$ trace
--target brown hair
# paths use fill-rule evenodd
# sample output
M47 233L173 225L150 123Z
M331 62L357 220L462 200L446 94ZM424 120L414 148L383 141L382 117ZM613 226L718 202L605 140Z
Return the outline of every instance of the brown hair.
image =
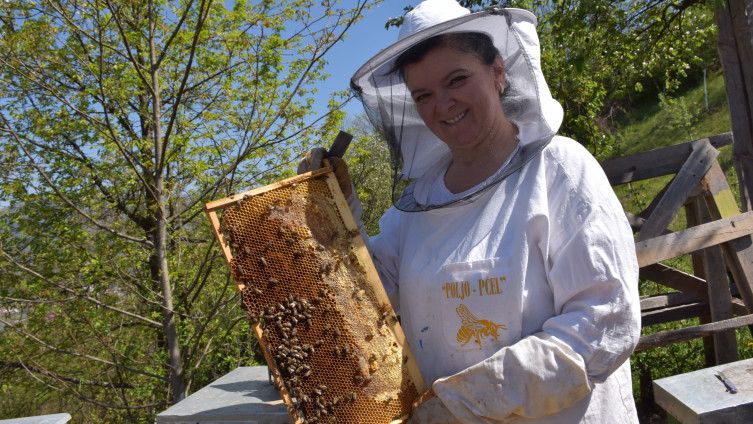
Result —
M428 53L437 48L442 47L451 47L474 56L487 66L491 66L499 53L489 36L483 33L477 32L459 32L442 34L429 38L409 48L397 57L393 66L393 72L397 72L404 80L404 71L407 66L421 61Z

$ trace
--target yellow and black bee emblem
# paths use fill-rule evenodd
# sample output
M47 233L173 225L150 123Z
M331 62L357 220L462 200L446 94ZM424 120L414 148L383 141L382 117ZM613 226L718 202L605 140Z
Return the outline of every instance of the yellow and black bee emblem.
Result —
M498 341L499 329L506 330L506 325L498 325L490 321L476 318L464 304L460 304L456 309L457 312L462 321L462 325L457 334L457 341L465 345L475 337L478 344L481 346L481 337L485 338L491 335Z

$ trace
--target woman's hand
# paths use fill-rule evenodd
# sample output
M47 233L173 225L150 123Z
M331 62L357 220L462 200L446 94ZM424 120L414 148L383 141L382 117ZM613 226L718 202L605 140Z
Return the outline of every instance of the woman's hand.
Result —
M459 422L449 410L445 406L439 398L435 394L431 388L420 396L418 400L414 403L410 418L404 424L456 424Z
M335 156L327 157L327 151L323 148L320 147L309 150L299 164L297 171L298 174L314 171L322 168L324 159L327 159L332 167L336 178L343 194L346 199L352 194L352 186L347 166L344 160Z
M323 164L323 159L326 157L327 153L326 149L320 147L309 150L299 164L297 171L298 174L302 174L308 172L314 171L322 168Z

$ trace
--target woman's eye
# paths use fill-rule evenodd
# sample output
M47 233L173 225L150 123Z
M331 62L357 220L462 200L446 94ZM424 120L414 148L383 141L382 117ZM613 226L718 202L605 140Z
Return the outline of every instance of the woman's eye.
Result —
M450 85L453 86L458 84L464 81L467 77L468 76L462 75L458 76L456 76L451 79L450 81Z
M423 93L415 95L414 96L413 98L415 103L417 103L422 101L428 99L429 95L428 93Z

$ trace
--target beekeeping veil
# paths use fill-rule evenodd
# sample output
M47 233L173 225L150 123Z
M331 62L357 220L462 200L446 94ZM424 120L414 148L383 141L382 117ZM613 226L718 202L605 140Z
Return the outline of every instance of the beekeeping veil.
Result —
M391 151L394 175L393 202L397 208L406 211L422 211L467 202L516 171L541 151L551 139L561 124L563 115L561 105L553 99L541 71L539 42L536 32L536 17L526 10L492 7L472 14L453 0L426 0L406 15L397 42L383 50L363 65L351 79L351 86L360 98L372 123L387 141ZM450 149L428 129L418 114L415 105L400 73L393 68L396 58L411 47L433 36L455 32L481 32L491 38L505 65L506 75L505 93L501 100L507 118L518 127L520 143L507 165L484 183L450 201L432 202L427 193L430 181L422 176L430 174L439 166L445 167L449 163Z

